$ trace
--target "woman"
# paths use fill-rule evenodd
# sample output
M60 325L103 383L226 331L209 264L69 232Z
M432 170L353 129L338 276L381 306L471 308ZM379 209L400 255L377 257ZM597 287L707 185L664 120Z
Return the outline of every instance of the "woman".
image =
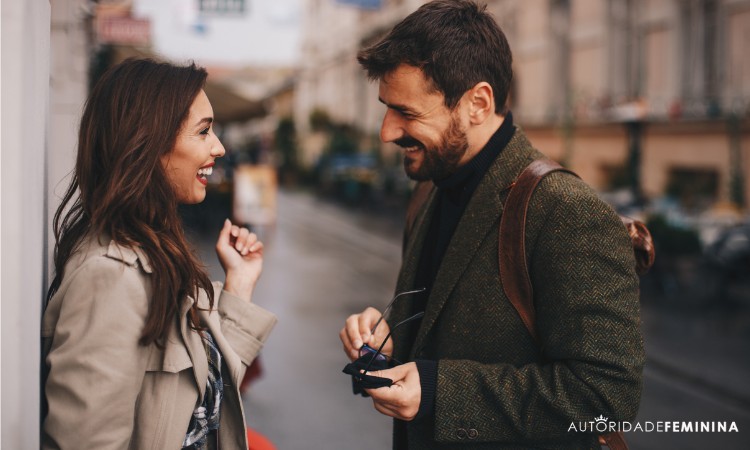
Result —
M224 283L212 283L186 241L177 211L178 203L201 203L214 160L224 155L224 148L212 129L213 111L203 90L207 72L195 66L180 67L148 60L127 60L107 72L92 91L81 120L75 173L55 217L55 277L51 285L42 328L47 409L42 429L42 447L70 449L247 449L243 412L238 387L247 367L253 361L276 321L272 314L251 303L252 292L261 272L263 246L255 235L226 221L215 247L226 276Z

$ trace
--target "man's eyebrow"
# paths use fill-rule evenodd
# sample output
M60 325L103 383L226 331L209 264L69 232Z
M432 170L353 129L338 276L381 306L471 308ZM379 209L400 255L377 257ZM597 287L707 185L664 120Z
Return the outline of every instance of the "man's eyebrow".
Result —
M378 100L383 104L389 108L401 112L401 113L416 114L416 111L405 105L395 104L390 104L386 103L383 99L379 97Z

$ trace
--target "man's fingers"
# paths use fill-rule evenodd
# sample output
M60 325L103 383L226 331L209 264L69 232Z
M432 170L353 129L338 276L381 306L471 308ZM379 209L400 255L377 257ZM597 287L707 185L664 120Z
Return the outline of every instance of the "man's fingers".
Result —
M378 402L373 399L373 405L376 410L382 414L390 417L397 418L401 419L401 417L398 412L398 411L386 405L382 404Z
M371 339L370 329L371 325L371 320L368 314L361 314L359 318L359 328L361 336L363 343L370 343Z
M339 335L343 345L344 351L351 360L355 360L359 356L358 351L353 345L349 337L346 326L340 330Z
M346 321L346 329L348 338L353 348L358 349L363 345L362 336L360 328L360 319L359 314L349 316Z

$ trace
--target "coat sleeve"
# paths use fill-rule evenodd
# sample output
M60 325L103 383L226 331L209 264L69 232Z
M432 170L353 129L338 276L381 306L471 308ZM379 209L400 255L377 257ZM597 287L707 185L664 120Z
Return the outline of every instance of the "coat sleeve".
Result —
M459 441L455 429L470 422L479 433L475 441L545 443L575 439L569 432L571 421L589 422L602 414L611 421L634 420L640 399L644 355L640 329L638 284L630 242L616 214L590 191L572 189L547 199L545 210L532 201L529 219L538 221L527 236L527 245L542 354L541 361L521 365L503 364L486 364L464 360L439 360L436 403L435 438L443 442ZM502 295L497 301L509 301ZM519 333L529 334L519 326Z
M149 300L145 281L137 268L106 257L99 257L91 260L73 272L61 303L59 317L46 361L49 367L49 373L44 387L48 406L48 413L43 424L42 449L127 449L133 432L136 402L140 391L151 346L145 347L138 344L144 326Z
M249 366L258 354L277 322L277 318L274 314L251 302L242 299L222 289L222 283L214 282L214 290L218 295L218 319L222 337L241 361L244 366Z

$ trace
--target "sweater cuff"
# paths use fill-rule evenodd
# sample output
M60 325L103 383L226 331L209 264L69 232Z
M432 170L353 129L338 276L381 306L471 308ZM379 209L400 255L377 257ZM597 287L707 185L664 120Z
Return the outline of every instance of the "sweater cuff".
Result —
M437 361L431 360L415 360L420 379L421 391L421 396L419 409L415 418L418 419L434 415L437 380Z

